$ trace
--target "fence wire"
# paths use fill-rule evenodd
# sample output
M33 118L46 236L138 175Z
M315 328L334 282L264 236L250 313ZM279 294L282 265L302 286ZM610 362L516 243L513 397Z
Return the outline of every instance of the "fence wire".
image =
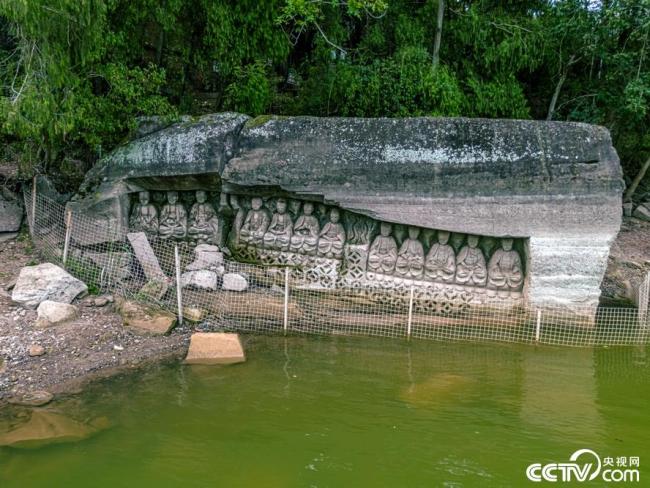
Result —
M218 256L209 259L190 243L148 238L135 239L133 234L119 233L108 220L104 223L67 211L64 206L45 196L26 190L24 196L33 243L44 259L61 265L88 285L90 291L113 294L166 309L187 320L201 323L201 328L248 332L359 335L445 341L489 341L585 347L592 346L636 345L650 343L650 274L640 286L638 308L599 307L594 315L594 307L566 308L552 305L525 308L518 304L476 307L465 304L431 299L426 290L413 287L405 291L335 287L314 289L293 278L309 271L288 267L242 263Z

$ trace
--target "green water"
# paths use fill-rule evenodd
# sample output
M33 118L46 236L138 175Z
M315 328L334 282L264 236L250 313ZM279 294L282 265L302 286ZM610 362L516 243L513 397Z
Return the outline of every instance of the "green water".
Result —
M519 346L452 344L352 338L308 338L244 337L249 362L231 367L165 366L98 384L85 394L51 407L78 416L108 416L113 426L85 441L27 450L0 448L0 487L324 487L423 486L469 487L540 486L526 481L525 468L532 462L565 462L576 449L589 448L604 456L639 456L641 482L630 485L650 487L650 348L580 349ZM605 486L603 480L573 486Z

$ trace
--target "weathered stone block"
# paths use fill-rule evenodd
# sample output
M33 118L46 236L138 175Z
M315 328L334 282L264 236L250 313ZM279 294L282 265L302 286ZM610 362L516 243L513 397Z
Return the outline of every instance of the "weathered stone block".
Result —
M37 307L38 317L36 323L36 327L48 327L54 325L61 324L73 320L78 317L79 311L76 306L66 303L62 303L49 300L45 300Z
M226 273L223 277L222 289L229 291L245 291L248 287L248 282L247 278L239 274L235 273Z
M231 364L245 361L245 355L238 334L228 333L196 333L191 336L190 344L187 356L185 360L186 364Z
M28 308L36 308L42 301L49 300L64 303L70 303L78 296L87 292L87 287L84 283L77 279L61 268L51 263L44 263L39 265L23 267L20 272L12 293L12 300Z

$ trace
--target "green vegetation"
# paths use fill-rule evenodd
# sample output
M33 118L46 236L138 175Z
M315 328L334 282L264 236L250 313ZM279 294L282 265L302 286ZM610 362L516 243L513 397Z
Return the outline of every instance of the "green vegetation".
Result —
M650 156L650 71L648 67L650 0L525 0L514 2L487 0L267 0L0 0L0 50L1 68L0 117L1 159L19 161L23 176L45 171L74 186L96 159L130 135L140 115L194 115L231 109L257 116L261 114L339 116L406 116L435 115L573 120L605 125L610 129L629 183Z

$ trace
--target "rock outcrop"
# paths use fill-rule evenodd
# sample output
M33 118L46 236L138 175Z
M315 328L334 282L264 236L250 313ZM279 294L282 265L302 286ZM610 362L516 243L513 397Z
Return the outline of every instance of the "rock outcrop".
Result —
M596 306L600 295L600 284L606 267L609 247L621 224L622 172L607 129L585 124L542 121L493 120L453 118L365 119L298 117L259 118L252 120L240 114L219 114L171 125L124 145L102 160L89 175L78 200L70 207L125 230L128 222L129 193L146 190L204 190L267 197L301 198L330 205L388 223L441 230L459 234L518 239L525 243L522 251L526 276L522 292L529 305ZM92 236L93 243L110 238L99 233ZM285 246L281 234L271 245Z

